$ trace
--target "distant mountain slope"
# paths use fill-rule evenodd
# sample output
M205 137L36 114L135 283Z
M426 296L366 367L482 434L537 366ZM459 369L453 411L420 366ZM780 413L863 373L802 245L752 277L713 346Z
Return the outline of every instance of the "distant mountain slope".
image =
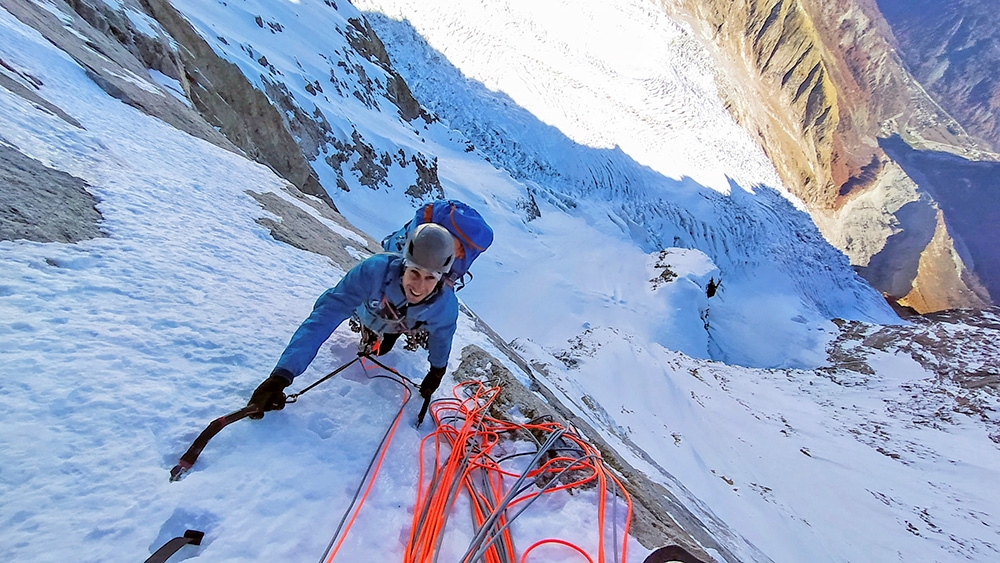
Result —
M994 0L877 0L878 6L888 22L898 43L900 55L914 75L939 103L962 124L968 133L989 143L995 151L1000 151L1000 13Z

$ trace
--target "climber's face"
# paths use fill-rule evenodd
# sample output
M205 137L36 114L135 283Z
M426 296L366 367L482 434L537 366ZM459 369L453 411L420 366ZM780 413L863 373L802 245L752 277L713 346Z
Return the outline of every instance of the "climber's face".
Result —
M415 304L421 302L432 293L440 279L440 275L419 268L411 267L407 267L404 271L402 282L404 293L407 300L410 304Z

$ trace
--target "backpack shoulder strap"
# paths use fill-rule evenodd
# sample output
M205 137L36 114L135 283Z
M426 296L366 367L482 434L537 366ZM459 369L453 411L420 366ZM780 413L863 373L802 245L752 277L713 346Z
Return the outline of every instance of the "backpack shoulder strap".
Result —
M481 252L485 250L485 248L481 247L473 242L460 228L454 218L454 215L457 207L454 203L450 203L449 218L454 229L460 236L464 245L466 245Z

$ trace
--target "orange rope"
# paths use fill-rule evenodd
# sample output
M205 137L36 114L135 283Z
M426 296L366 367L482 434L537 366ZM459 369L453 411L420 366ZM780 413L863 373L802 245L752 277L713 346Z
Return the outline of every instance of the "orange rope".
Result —
M404 409L401 407L380 447L380 451L377 452L378 460L369 476L368 483L363 494L353 508L353 512L348 522L339 535L340 536L330 552L324 563L331 563L345 540L349 531L356 519L373 486L395 432L404 413ZM402 405L405 405L409 400L411 394L409 389L404 383L403 387L404 391ZM369 370L368 365L364 369Z
M546 540L541 540L531 545L523 554L521 559L521 563L525 563L527 559L528 554L536 548L542 545L551 543L560 544L571 548L583 555L589 563L593 563L593 559L584 551L575 545L560 539L544 539Z
M512 559L515 549L509 528L510 508L520 503L529 502L543 494L572 488L596 481L598 489L598 562L605 562L606 509L608 481L613 482L627 502L628 510L622 539L621 562L625 561L632 501L620 482L604 464L599 451L577 435L555 422L512 423L487 416L486 411L499 394L499 388L487 388L479 381L464 381L453 389L453 398L435 401L429 410L438 428L422 440L419 461L419 481L409 540L404 553L403 563L429 563L433 560L448 517L457 499L459 490L467 492L472 510L473 521L478 533L488 526L490 532L481 536L483 546L491 534L499 534L485 550L474 545L462 563L470 563L478 549L486 563L497 563ZM503 434L519 430L550 435L562 431L560 439L581 455L577 458L553 453L544 463L539 458L538 467L519 473L504 469L491 453ZM574 480L558 484L550 483L541 489L530 486L535 491L511 491L512 485L505 485L504 478L516 478L529 483L541 478L564 478L570 471L583 473ZM551 538L535 543L522 554L522 563L533 549L543 544L554 543L572 548L594 563L584 550L564 540ZM426 447L430 440L434 443L434 467L432 471L425 467Z
M476 534L462 563L482 560L488 563L498 563L515 560L515 549L509 523L542 495L581 486L595 481L598 489L598 563L605 563L606 510L608 481L613 482L627 502L628 510L622 538L620 562L626 562L628 533L632 512L632 501L619 480L605 465L599 451L574 432L553 421L518 424L489 417L485 413L499 395L500 388L487 388L479 381L465 381L454 387L451 398L435 401L429 408L437 429L421 440L416 498L409 539L404 552L403 563L430 563L435 559L448 517L462 492L468 494ZM521 454L497 460L491 454L506 433L524 431L549 436L543 441L550 451L533 453L536 467L518 472L505 469L500 464ZM349 520L324 561L332 563L373 487L403 413L401 408L382 443L363 494L352 509ZM520 562L525 563L529 554L540 545L553 544L569 547L584 556L588 563L595 562L583 549L563 539L549 538L534 543L521 554ZM569 446L577 457L562 454L550 449L560 443ZM430 442L434 444L432 468L425 463ZM409 400L410 390L405 388L403 406ZM525 502L519 511L511 513L511 508ZM573 481L568 477L571 472L580 474ZM548 481L539 488L538 481Z

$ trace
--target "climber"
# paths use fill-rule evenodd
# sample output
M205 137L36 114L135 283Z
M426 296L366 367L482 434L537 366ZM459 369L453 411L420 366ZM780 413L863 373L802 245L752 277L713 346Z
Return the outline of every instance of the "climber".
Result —
M717 292L722 283L721 277L718 282L712 277L707 285L706 290L706 294L708 298L713 297Z
M457 241L447 229L435 223L425 223L411 232L401 254L381 253L364 260L349 271L336 286L323 293L317 301L311 314L297 329L271 373L253 392L247 406L259 406L259 411L249 415L252 419L261 419L266 411L283 409L285 402L284 389L305 370L315 357L320 347L340 324L354 314L360 322L362 335L361 353L383 354L389 351L400 334L417 335L425 332L430 367L420 386L420 395L427 401L439 385L447 367L458 316L458 303L453 289L442 281L449 272L455 259Z

